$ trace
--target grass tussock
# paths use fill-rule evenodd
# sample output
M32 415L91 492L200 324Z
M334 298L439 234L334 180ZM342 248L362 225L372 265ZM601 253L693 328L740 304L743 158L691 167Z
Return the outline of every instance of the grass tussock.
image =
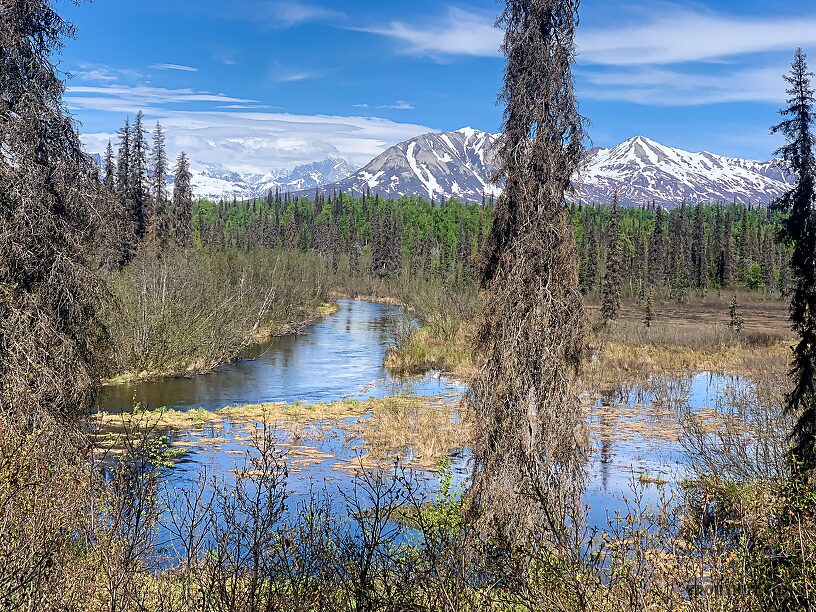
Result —
M468 379L473 375L475 368L472 359L472 339L469 327L461 326L452 337L437 332L430 327L421 328L387 351L384 363L387 369L396 375L412 375L434 370L449 372L463 379Z
M470 444L471 427L465 409L457 403L451 403L435 398L388 397L363 401L350 400L318 404L283 403L231 406L215 411L193 409L184 411L161 409L145 411L138 408L131 412L116 414L101 413L97 418L93 435L99 450L105 453L122 453L127 435L134 430L159 434L168 430L192 430L194 440L177 442L177 446L187 449L202 446L217 447L230 441L220 436L195 436L195 430L205 426L220 430L225 422L244 425L245 441L251 440L265 424L273 424L289 433L289 442L275 442L296 459L313 450L297 445L298 440L310 438L319 440L331 426L343 429L363 453L364 460L369 467L388 461L399 460L407 465L433 469L441 458Z

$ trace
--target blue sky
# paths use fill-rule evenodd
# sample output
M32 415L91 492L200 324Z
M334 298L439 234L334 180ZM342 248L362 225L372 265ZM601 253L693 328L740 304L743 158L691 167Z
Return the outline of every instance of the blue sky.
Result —
M98 0L78 5L62 0L57 8L78 27L77 38L66 43L59 69L72 74L66 99L90 151L99 151L127 116L142 108L151 122L162 121L172 156L185 149L196 162L221 164L239 171L263 172L339 154L359 166L392 144L428 130L450 130L467 126L496 132L501 125L501 109L496 103L504 64L498 49L502 34L491 26L502 6L493 0L453 3L425 0L357 0L353 2L281 0ZM591 144L607 147L640 133L671 146L766 160L778 142L768 132L785 95L781 74L787 71L795 46L811 51L816 69L816 4L811 0L712 0L690 2L583 0L578 38L579 57L575 72L581 111L590 121Z

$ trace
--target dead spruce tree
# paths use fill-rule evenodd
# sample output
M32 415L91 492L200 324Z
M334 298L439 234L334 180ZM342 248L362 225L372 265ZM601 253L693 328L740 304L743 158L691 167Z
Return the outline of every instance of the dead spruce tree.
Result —
M483 525L510 546L526 544L531 533L542 534L553 543L564 536L563 522L566 509L577 500L583 485L586 438L573 384L584 345L585 316L579 288L575 244L565 205L565 194L582 157L583 120L577 112L571 68L575 55L574 34L577 23L578 0L509 0L498 23L506 28L503 50L508 59L502 99L506 104L503 135L498 143L499 179L505 179L505 189L496 206L492 228L482 253L483 310L477 339L481 365L468 399L475 412L477 435L472 501Z
M0 415L19 414L32 424L31 418L45 410L52 415L67 416L90 404L96 381L96 345L104 336L95 316L100 287L87 262L87 240L95 212L98 177L85 153L62 101L64 88L50 56L61 48L61 40L73 30L46 2L39 0L22 0L2 3L0 29Z

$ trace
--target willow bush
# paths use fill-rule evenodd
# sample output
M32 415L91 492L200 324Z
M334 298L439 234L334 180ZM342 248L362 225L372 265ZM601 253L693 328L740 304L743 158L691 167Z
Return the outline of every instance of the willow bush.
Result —
M296 330L327 297L325 264L317 255L267 250L244 252L212 252L204 250L180 250L159 254L145 248L127 267L109 274L108 285L114 298L104 312L112 343L112 374L136 374L191 373L205 371L233 358L252 341L277 333Z

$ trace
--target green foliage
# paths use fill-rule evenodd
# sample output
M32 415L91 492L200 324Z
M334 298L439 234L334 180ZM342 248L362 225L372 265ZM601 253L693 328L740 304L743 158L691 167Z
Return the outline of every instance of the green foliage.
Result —
M752 262L748 268L746 279L746 285L749 289L754 290L764 291L766 287L763 272L761 266L758 262Z
M435 503L423 510L425 521L436 531L445 531L450 537L455 537L460 533L464 523L462 512L462 491L453 485L454 476L450 459L446 457L438 463L438 473L439 491L435 498Z

